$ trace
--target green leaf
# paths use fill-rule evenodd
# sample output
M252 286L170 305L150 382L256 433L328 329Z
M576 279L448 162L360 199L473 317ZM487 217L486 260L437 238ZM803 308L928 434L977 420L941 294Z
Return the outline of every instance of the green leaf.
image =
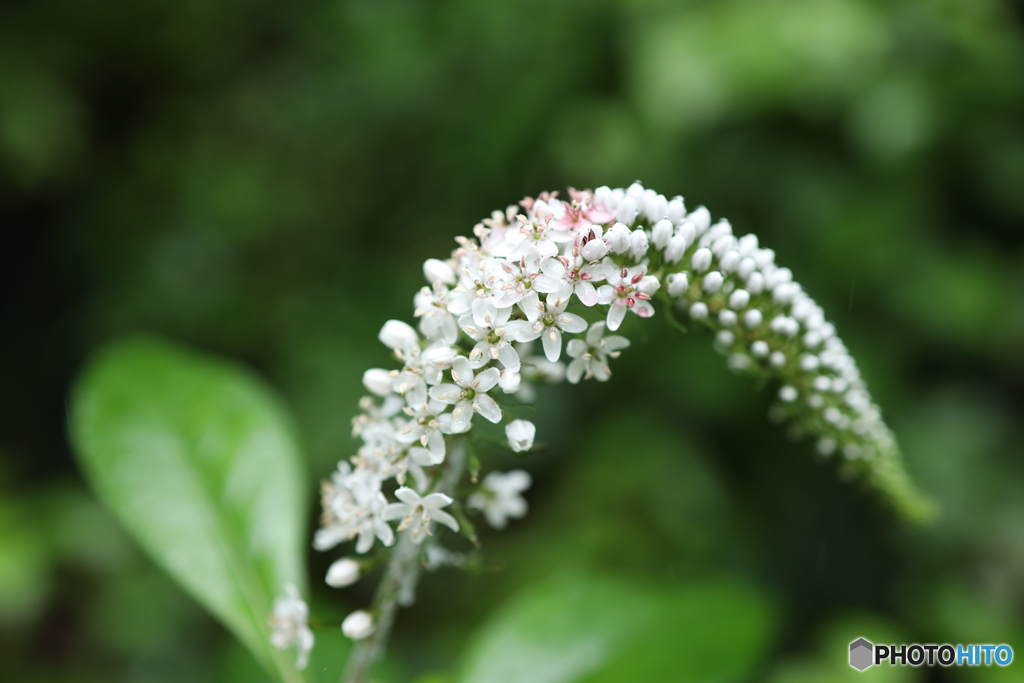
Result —
M304 588L303 558L306 541L306 498L303 462L288 413L269 389L240 367L146 338L117 342L97 355L72 391L71 437L82 468L95 491L148 554L238 637L268 670L275 670L285 681L302 681L292 665L293 653L279 653L268 644L268 619L273 599L288 582Z
M769 643L775 616L768 602L757 592L741 583L701 582L677 586L596 577L579 573L566 573L532 587L506 605L482 628L464 658L460 681L467 683L600 683L629 680L694 682L731 681L750 673Z

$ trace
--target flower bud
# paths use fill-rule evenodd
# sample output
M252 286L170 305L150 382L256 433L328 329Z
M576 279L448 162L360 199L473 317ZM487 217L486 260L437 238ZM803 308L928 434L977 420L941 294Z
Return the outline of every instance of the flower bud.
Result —
M691 264L694 271L698 272L702 272L706 270L710 267L713 257L710 249L704 248L699 248L694 254L691 260Z
M668 245L665 251L665 260L669 263L677 263L682 257L685 252L687 245L686 239L681 235L675 235L669 239Z
M750 301L750 294L745 290L739 289L732 292L729 298L729 307L735 310L740 310L746 307Z
M500 372L498 384L504 393L515 393L520 389L521 383L521 375L519 371L510 370L506 368Z
M647 253L649 245L649 240L646 232L642 229L638 229L631 232L630 241L629 253L631 257L637 261L641 260Z
M616 223L606 232L605 239L609 247L610 252L614 254L619 254L624 253L629 249L630 243L630 234L631 232L627 226L621 223Z
M761 272L753 271L747 279L746 286L747 291L753 295L761 294L765 288L765 282L764 277Z
M615 211L615 216L616 220L628 226L634 222L639 212L637 201L631 196L627 195L619 204Z
M415 347L418 343L418 336L414 329L406 323L398 320L389 320L383 326L378 336L379 340L390 348L398 350L407 350Z
M381 396L386 396L390 394L392 390L392 378L387 370L381 369L369 369L363 373L363 383L367 390L376 395Z
M685 272L681 272L669 275L667 279L668 290L669 296L678 297L687 290L689 285L688 280L688 274Z
M755 308L745 312L743 318L744 325L749 329L755 329L760 326L763 321L763 315L761 311Z
M372 635L376 627L373 617L366 610L358 610L348 615L344 620L341 627L344 634L348 637L354 640L360 640Z
M668 202L666 213L667 219L675 223L681 220L685 215L685 205L682 196L677 196Z
M433 284L439 281L445 284L452 285L456 283L456 274L453 268L448 264L438 259L432 259L425 260L423 267L423 272L428 283Z
M705 275L702 282L702 287L705 292L709 294L712 294L720 290L724 282L724 279L721 273L717 271L712 271Z
M342 588L350 585L354 583L360 578L361 572L361 568L359 562L350 558L343 558L332 563L327 572L325 581L330 586L336 588Z
M518 419L512 421L506 425L505 432L510 446L514 452L525 452L532 448L536 432L535 426L532 422L525 420Z
M689 309L689 314L692 319L697 320L705 320L708 316L709 312L706 304L702 302L695 302Z
M664 219L659 221L652 227L651 241L658 250L665 249L673 235L674 231L674 227L670 221Z
M688 220L694 225L697 234L699 235L706 231L710 225L711 219L710 213L704 206L700 206L687 216Z
M608 245L603 239L592 239L585 244L581 250L581 254L586 261L596 261L601 259L608 253L609 249Z

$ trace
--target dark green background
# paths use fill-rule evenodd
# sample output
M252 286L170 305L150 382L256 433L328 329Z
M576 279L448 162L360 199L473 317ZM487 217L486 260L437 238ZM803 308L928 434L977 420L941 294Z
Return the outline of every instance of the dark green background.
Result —
M94 349L125 333L148 332L243 361L281 390L297 415L313 472L320 478L355 448L349 432L364 369L388 362L375 333L388 317L409 319L422 259L443 255L488 212L541 190L643 182L759 235L835 321L906 452L909 469L943 513L928 529L910 528L765 419L773 393L730 375L703 335L682 336L658 318L625 329L637 341L615 366L613 381L545 392L535 418L546 450L522 462L498 455L485 466L525 466L535 474L531 515L502 534L484 532L485 550L504 570L476 578L449 572L427 577L419 604L401 617L392 652L398 680L453 670L471 635L504 600L568 564L626 580L683 586L712 577L733 577L773 604L771 636L748 679L779 682L846 680L845 645L851 635L927 642L1010 642L1024 658L1024 55L1020 7L993 0L448 1L266 2L36 0L0 7L0 221L4 236L0 414L0 679L16 681L254 681L229 638L136 550L86 490L66 445L65 402L70 382ZM319 582L330 556L311 560L317 613L330 619L369 599L368 584L338 594ZM906 672L888 680L1021 680L1022 662L1008 671Z

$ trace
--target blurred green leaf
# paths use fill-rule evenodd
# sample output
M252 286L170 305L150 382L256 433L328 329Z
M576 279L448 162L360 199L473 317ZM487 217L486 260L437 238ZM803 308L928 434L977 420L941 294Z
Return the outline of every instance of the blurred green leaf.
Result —
M289 417L271 391L240 368L156 341L136 339L117 343L99 353L80 379L73 396L71 433L82 467L96 492L149 554L236 635L266 667L275 667L285 680L301 680L285 656L269 647L267 622L274 596L288 583L304 586L302 563L306 503L301 458Z
M721 582L697 582L678 587L566 573L531 588L507 604L485 625L465 657L461 680L467 683L598 683L629 680L694 682L736 680L749 672L768 646L775 620L773 610L765 598L746 585Z

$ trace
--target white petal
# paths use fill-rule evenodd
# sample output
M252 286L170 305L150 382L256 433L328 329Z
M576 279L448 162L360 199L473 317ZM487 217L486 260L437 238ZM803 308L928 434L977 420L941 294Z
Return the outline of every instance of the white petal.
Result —
M574 358L578 358L586 352L588 347L587 343L580 339L571 339L568 343L566 349L568 355Z
M502 417L502 411L495 401L491 397L486 394L477 394L474 398L473 409L477 411L486 419L493 423L499 422Z
M436 522L447 526L458 533L460 527L457 520L450 514L442 510L435 510L431 512L431 519Z
M575 314L569 313L561 313L558 317L557 323L562 330L568 333L578 334L584 332L587 327L586 321L581 317Z
M440 384L429 389L429 397L435 400L447 404L454 404L459 398L462 388L453 384Z
M400 487L395 493L396 498L403 502L413 506L421 504L422 500L421 496L414 490L408 487Z
M626 306L622 305L612 305L609 309L607 319L607 326L610 331L614 331L618 329L626 315Z
M574 384L578 383L584 374L586 363L582 358L577 358L569 364L566 373L566 378L570 383ZM572 340L576 342L580 340Z
M498 359L506 369L518 371L521 365L520 359L518 354L514 348L507 341L498 346Z
M485 393L494 387L498 382L500 378L500 373L498 369L492 367L479 373L474 382L474 388L477 393Z
M561 353L561 331L556 327L551 327L544 330L542 337L542 344L544 349L545 355L550 362L557 362Z
M458 356L452 363L452 369L451 371L453 379L457 384L463 387L468 387L472 381L474 375L470 361L464 356Z

